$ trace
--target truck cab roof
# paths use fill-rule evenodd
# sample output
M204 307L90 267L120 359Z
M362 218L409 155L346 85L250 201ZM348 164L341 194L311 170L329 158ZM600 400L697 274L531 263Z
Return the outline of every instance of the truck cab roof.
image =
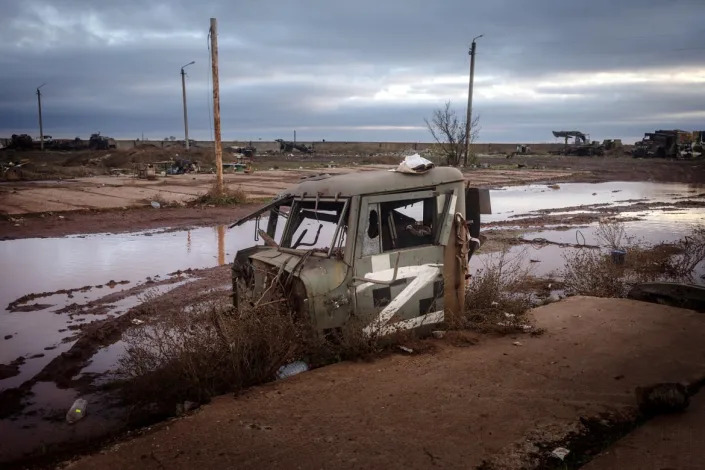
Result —
M460 181L464 179L463 175L457 168L447 167L435 167L423 173L413 174L382 170L357 172L339 175L320 175L306 180L282 193L279 197L293 196L302 197L306 196L311 197L319 196L326 197L348 197L359 195L405 191L417 188L433 187L438 185Z

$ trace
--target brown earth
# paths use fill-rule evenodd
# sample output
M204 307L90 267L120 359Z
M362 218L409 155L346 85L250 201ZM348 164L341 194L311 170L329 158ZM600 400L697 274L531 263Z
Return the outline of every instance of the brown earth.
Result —
M686 412L660 416L620 440L585 466L585 470L629 470L658 469L697 470L704 468L701 436L705 435L705 394L700 393L695 396Z
M533 310L536 325L546 331L542 336L480 337L475 345L458 348L441 339L430 354L395 355L367 363L342 363L255 388L239 397L222 396L185 418L165 422L139 436L73 462L67 468L77 469L100 468L427 468L433 466L448 468L562 468L563 463L551 459L549 451L561 445L573 450L565 463L575 467L606 446L609 432L591 435L586 427L591 422L601 423L602 431L634 427L638 424L634 388L659 382L696 381L705 376L705 348L701 341L705 317L692 311L626 300L577 297Z
M239 208L233 210L203 207L149 210L152 200L166 206L181 206L207 192L213 183L212 174L194 174L160 177L155 181L140 180L130 176L106 176L113 167L130 168L133 162L159 161L174 157L172 150L145 148L128 151L16 153L15 159L32 161L35 181L4 181L0 186L0 233L2 238L13 238L138 230L159 227L183 227L230 222L246 211ZM479 157L480 168L466 171L466 178L474 185L485 187L552 181L647 181L705 183L705 161L638 160L628 157L587 158L543 155L519 156L508 159L501 155ZM269 198L306 177L324 172L333 174L392 168L390 164L401 159L399 155L380 155L360 157L345 155L286 156L278 155L263 155L255 159L257 171L252 174L225 174L226 184L232 188L241 188L255 204ZM210 153L204 151L194 157L207 164L213 159ZM0 159L12 158L7 151ZM77 179L76 175L94 175ZM38 218L28 216L36 213Z
M232 222L252 209L255 204L261 203L300 181L302 177L315 175L323 172L337 174L355 171L367 171L392 168L390 166L371 165L363 167L262 171L251 174L227 174L224 179L229 188L244 190L254 205L224 208L196 206L185 206L188 202L207 192L213 184L213 175L180 175L166 177L156 181L141 180L124 176L115 177L103 176L57 181L6 182L0 185L0 222L0 239L66 235L74 233L88 233L133 231L159 227L182 228ZM478 186L497 186L569 178L574 174L566 171L544 170L477 170L468 175L468 179ZM162 207L156 210L149 204L156 200Z

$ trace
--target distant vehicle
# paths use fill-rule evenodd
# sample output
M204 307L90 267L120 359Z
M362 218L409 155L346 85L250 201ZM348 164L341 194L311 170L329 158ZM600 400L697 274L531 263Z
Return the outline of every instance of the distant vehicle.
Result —
M554 137L563 137L565 144L563 150L558 152L559 154L581 156L600 156L604 155L604 146L596 141L590 142L588 136L582 132L578 131L552 131ZM569 139L573 139L573 143L569 143Z
M693 157L694 137L693 133L680 130L657 130L652 133L645 133L644 138L640 141L636 142L631 155L635 158L689 158Z
M293 150L297 150L303 153L313 153L314 149L305 145L293 142L282 140L284 139L276 139L275 141L279 143L281 152L292 152Z
M43 140L45 143L49 143L53 141L53 137L50 135L45 135L43 136ZM40 138L35 139L36 142L40 142L42 139Z
M89 148L92 150L101 150L116 149L116 143L114 139L100 135L99 131L98 133L91 134L89 141Z
M17 135L16 133L11 136L11 140L8 146L8 148L19 150L31 150L34 146L34 142L31 136L24 134Z

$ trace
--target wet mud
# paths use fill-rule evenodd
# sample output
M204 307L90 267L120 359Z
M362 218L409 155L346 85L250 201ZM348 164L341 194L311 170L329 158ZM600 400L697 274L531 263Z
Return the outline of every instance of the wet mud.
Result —
M124 352L123 334L131 328L141 327L135 321L149 322L171 312L211 302L229 302L230 262L237 250L254 243L250 226L240 231L230 231L223 226L187 230L153 230L149 232L49 239L9 240L0 243L6 270L21 261L11 255L17 251L42 253L36 261L23 259L30 276L17 275L16 284L0 288L0 302L7 306L0 319L0 326L11 337L0 341L7 350L0 359L0 417L10 422L3 429L16 433L17 446L11 453L0 455L0 461L9 461L34 453L44 445L104 436L125 429L128 411L118 405L110 383L114 378L119 356ZM563 255L570 250L597 247L594 234L598 221L608 216L625 222L628 230L637 232L650 242L669 242L681 237L695 224L705 224L705 191L687 185L636 183L560 184L558 188L535 184L492 190L493 214L482 221L486 241L471 263L479 267L485 254L505 249L517 256L521 254L532 267L532 284L525 286L542 300L562 291L557 274L563 264ZM50 437L52 426L63 426L62 415L76 396L90 396L93 412L70 438ZM47 264L57 273L42 274ZM227 217L237 218L232 211Z

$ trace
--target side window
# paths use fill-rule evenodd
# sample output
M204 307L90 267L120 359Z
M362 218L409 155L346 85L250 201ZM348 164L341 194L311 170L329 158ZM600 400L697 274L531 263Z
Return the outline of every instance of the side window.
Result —
M385 202L380 203L380 231L382 239L382 251L387 251L434 244L437 236L444 209L446 196L442 195L434 197Z
M367 214L362 214L362 219L361 221L365 226L362 236L362 255L365 256L375 255L380 253L380 227L379 204L369 204Z

